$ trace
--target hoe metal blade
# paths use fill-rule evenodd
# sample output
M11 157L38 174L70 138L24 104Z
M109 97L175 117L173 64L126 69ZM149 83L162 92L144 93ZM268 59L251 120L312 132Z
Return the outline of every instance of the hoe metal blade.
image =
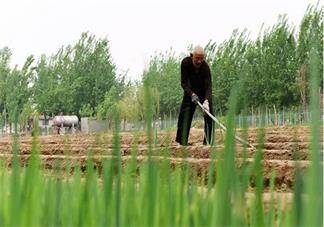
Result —
M214 116L208 111L204 108L202 104L198 101L197 103L200 107L214 122L219 125L222 130L225 131L227 130L225 126ZM248 146L253 149L255 149L255 147L254 146L250 144L246 141L238 136L234 135L236 140Z

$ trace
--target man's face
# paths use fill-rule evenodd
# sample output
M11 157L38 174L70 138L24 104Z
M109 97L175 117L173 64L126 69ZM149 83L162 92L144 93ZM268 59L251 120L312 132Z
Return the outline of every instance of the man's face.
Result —
M204 54L193 53L192 56L192 61L195 68L200 68L200 67L202 64L204 60Z

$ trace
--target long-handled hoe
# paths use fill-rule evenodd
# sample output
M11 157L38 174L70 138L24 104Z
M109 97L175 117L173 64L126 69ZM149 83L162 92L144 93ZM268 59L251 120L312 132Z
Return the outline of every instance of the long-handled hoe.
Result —
M221 130L223 130L225 132L227 130L225 126L215 117L208 111L207 111L199 101L197 101L197 103L204 112L218 125L220 126ZM245 145L249 146L250 148L255 149L255 147L251 144L246 141L238 136L234 135L236 140L240 142Z

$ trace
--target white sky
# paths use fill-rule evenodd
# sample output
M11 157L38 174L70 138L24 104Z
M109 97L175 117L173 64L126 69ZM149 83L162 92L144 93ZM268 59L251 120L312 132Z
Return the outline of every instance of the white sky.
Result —
M129 70L128 74L131 79L139 79L143 70L147 65L151 55L156 52L168 50L171 46L178 53L184 53L189 44L199 44L203 46L210 40L221 42L229 37L233 30L237 28L241 30L247 28L252 38L256 37L263 23L268 26L275 24L279 14L287 14L291 24L298 26L309 3L317 4L317 0L203 0L109 0L0 0L0 48L7 46L13 51L12 64L22 65L28 55L33 54L38 60L42 53L49 55L56 53L61 46L75 43L80 37L82 32L87 31L99 37L107 37L110 42L110 48L114 61L118 68L118 72Z

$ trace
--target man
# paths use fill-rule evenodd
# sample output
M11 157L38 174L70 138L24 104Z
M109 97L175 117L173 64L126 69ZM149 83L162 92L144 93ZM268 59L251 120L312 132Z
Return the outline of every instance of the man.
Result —
M178 128L177 132L176 141L177 142L182 145L188 145L188 139L192 120L196 107L197 101L201 102L206 110L213 114L212 107L212 86L210 69L208 65L204 60L204 50L201 46L196 46L191 54L187 57L182 60L181 65L181 85L184 91L184 94L180 110L178 121ZM203 143L204 145L213 143L213 137L214 125L213 121L209 116L205 114L204 117L204 132L205 134Z

